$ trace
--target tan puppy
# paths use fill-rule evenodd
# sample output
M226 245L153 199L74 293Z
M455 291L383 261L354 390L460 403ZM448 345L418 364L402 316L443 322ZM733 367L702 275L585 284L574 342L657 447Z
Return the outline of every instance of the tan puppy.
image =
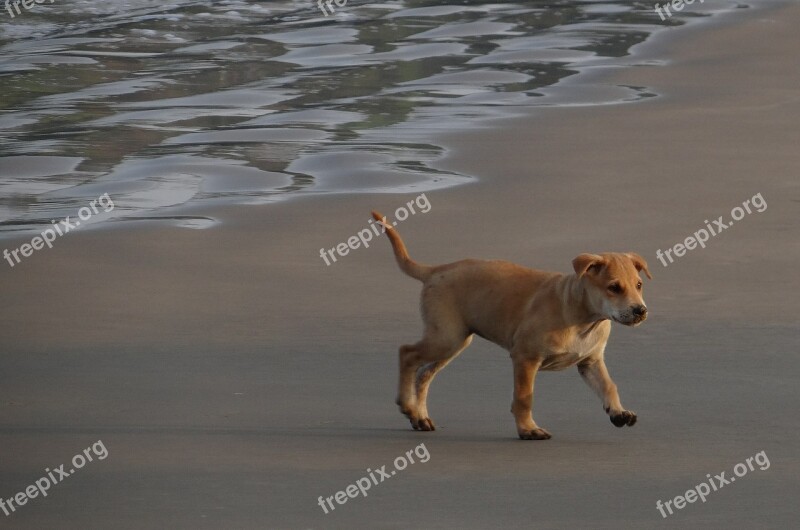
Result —
M610 332L611 320L634 327L646 319L647 309L642 298L642 286L639 270L651 278L645 259L634 253L580 254L572 262L575 273L568 275L525 268L505 261L487 261L470 259L437 266L422 265L411 259L397 231L386 223L380 214L372 212L374 218L384 225L402 272L423 282L421 308L425 329L423 338L415 344L401 346L399 352L400 375L397 403L415 430L431 431L436 429L428 413L426 401L429 387L435 375L470 344L474 333L505 348L510 352L514 369L514 395L511 410L515 418L519 438L529 440L549 439L551 434L536 424L532 417L532 404L534 380L538 370L560 370L575 365L585 381L600 398L613 424L618 427L636 423L636 414L622 408L616 386L609 376L604 360L604 351Z

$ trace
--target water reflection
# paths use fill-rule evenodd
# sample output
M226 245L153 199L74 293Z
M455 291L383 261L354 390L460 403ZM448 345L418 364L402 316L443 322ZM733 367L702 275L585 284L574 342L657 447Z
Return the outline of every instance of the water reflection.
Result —
M172 219L182 226L203 227L213 222L207 218L177 215L179 205L224 201L238 204L267 203L301 194L416 191L453 186L472 177L434 170L429 164L444 155L433 133L481 126L481 120L519 112L519 107L613 103L653 96L647 89L562 82L583 69L633 64L628 50L662 25L647 2L574 0L509 2L469 0L451 4L432 0L401 0L371 3L350 1L335 17L324 18L311 1L228 2L116 0L44 4L12 21L2 20L0 153L0 233L30 229L73 213L89 198L108 192L114 199L117 219ZM699 17L712 7L698 7L691 14Z

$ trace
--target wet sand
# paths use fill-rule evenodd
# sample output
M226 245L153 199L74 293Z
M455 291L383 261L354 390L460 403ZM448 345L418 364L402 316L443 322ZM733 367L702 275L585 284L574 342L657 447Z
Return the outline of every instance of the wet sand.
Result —
M555 436L548 442L518 441L510 413L511 369L506 352L479 339L437 378L428 401L439 431L414 433L395 408L396 346L419 338L418 284L399 273L383 238L327 267L317 254L363 229L372 208L389 213L415 195L334 196L219 212L223 225L200 231L149 226L73 233L4 273L0 374L2 413L0 495L6 499L99 439L110 452L2 520L8 528L564 528L568 527L787 528L795 522L798 485L798 320L793 304L797 283L799 73L793 57L800 6L777 11L741 12L721 24L676 32L656 44L669 67L640 67L618 73L612 83L656 87L664 97L633 105L547 110L485 130L453 135L447 167L480 176L478 183L427 194L433 209L405 220L399 227L414 258L431 263L470 257L501 258L544 269L568 271L572 257L584 251L633 250L647 258L655 279L644 286L651 317L640 329L614 328L606 355L624 405L639 414L634 428L615 429L575 371L541 374L536 383L535 419ZM665 268L655 256L759 192L768 210L750 215ZM317 503L423 442L431 456L325 515ZM723 471L731 478L735 465L764 450L771 467L755 470L664 520L655 507Z

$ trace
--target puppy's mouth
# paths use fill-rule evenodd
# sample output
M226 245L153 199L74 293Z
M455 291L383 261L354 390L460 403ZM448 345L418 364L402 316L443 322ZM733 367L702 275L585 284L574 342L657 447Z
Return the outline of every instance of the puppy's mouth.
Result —
M647 319L647 316L645 316L622 318L618 318L614 317L615 318L611 318L616 322L629 327L636 327L642 323Z

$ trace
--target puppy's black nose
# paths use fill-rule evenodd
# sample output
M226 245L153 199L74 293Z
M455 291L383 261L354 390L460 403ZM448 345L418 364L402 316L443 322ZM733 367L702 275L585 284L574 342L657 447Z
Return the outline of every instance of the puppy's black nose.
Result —
M633 314L637 317L641 317L646 315L647 314L647 310L646 306L642 305L637 305L632 308L632 310Z

